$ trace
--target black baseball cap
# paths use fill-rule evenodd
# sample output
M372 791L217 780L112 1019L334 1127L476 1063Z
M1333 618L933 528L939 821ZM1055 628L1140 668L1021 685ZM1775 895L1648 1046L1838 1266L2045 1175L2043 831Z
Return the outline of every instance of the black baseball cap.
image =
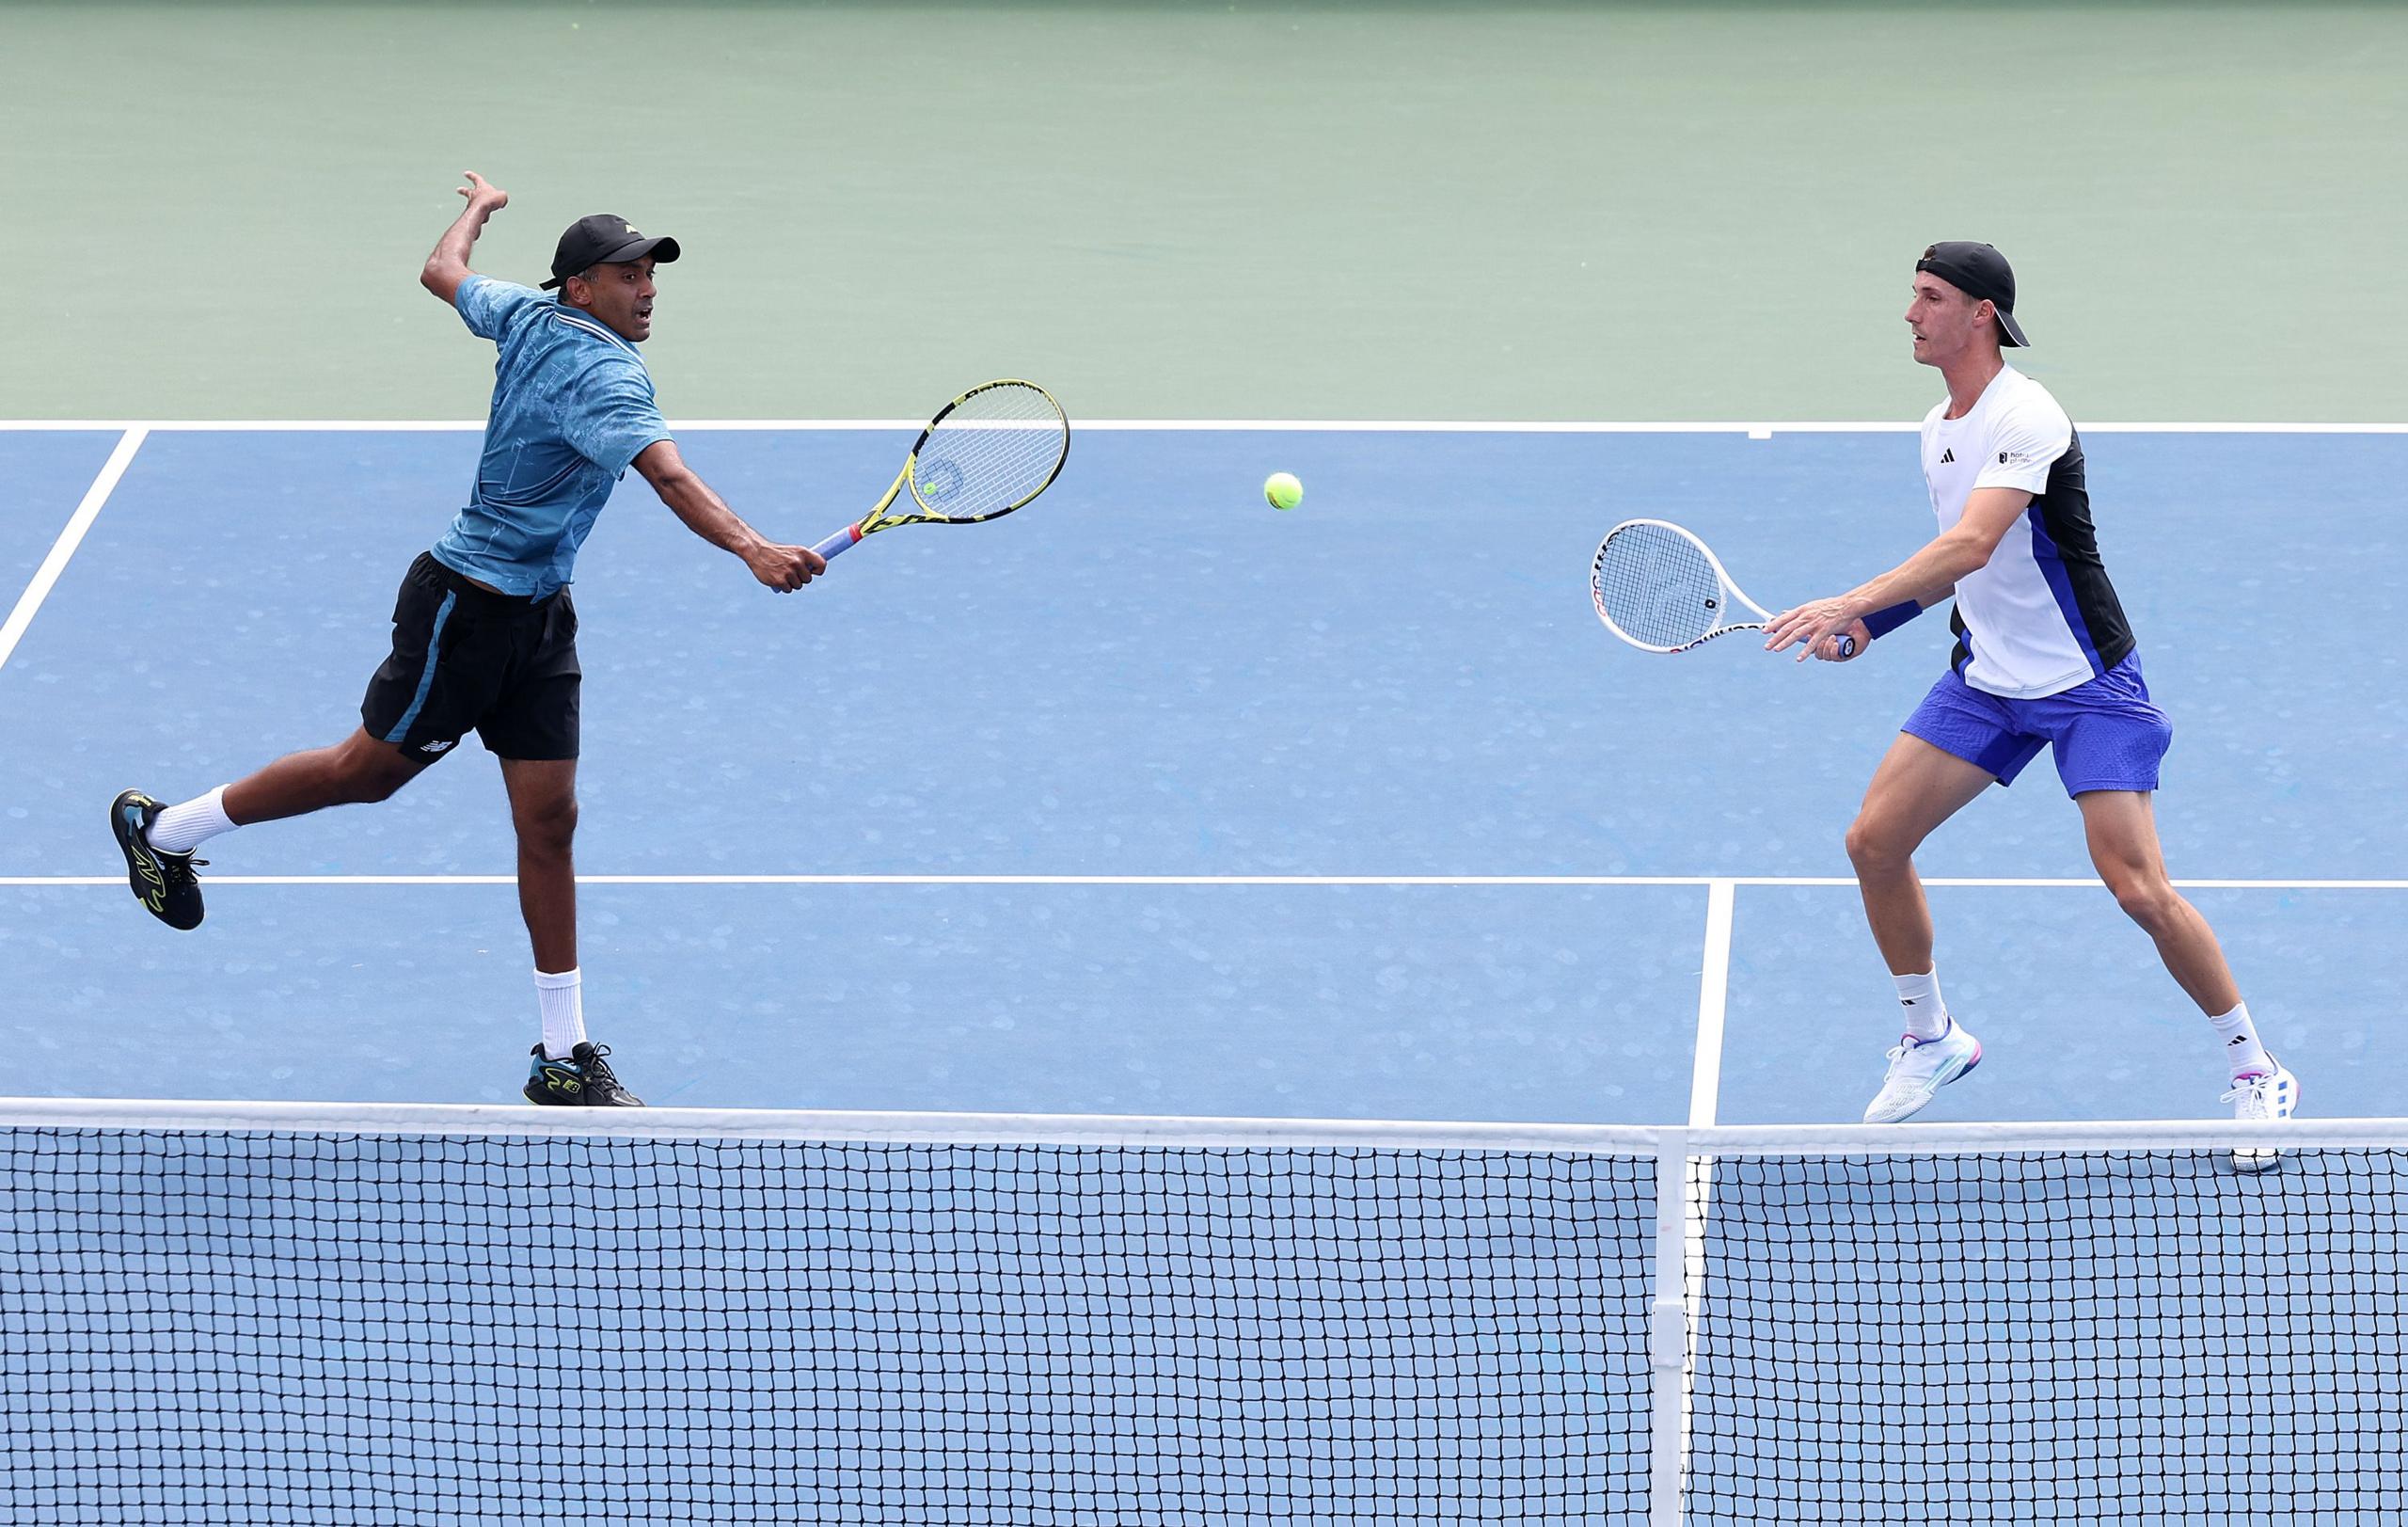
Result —
M541 284L544 291L558 288L568 278L598 263L632 262L649 256L663 263L676 261L681 251L673 237L644 237L623 217L613 215L591 215L576 221L561 236L551 266L553 278Z
M1989 300L1995 307L2003 345L2012 347L2028 346L2028 342L2013 312L2016 288L2012 270L2004 257L1990 244L1954 240L1929 246L1915 265L1916 272L1933 273L1977 300Z

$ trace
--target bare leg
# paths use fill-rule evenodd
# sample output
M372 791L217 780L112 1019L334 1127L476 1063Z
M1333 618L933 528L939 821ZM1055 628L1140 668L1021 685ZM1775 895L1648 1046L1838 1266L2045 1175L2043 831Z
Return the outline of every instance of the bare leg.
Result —
M2242 1000L2214 932L2202 915L2170 883L2154 822L2152 796L2140 791L2101 790L2083 793L2076 799L2083 816L2088 847L2095 867L2123 910L2153 939L2167 971L2206 1014L2212 1017L2229 1013Z
M425 769L425 762L358 729L334 747L305 751L286 756L227 787L222 801L228 817L239 826L290 818L340 804L379 802L388 798Z
M1877 767L1858 816L1847 831L1846 847L1856 870L1869 927L1893 975L1921 974L1934 969L1933 920L1911 856L1929 834L1996 781L1991 774L1911 735L1901 733Z
M561 974L578 967L576 890L572 846L578 816L575 760L505 760L500 763L517 840L517 880L522 914L530 933L536 970Z

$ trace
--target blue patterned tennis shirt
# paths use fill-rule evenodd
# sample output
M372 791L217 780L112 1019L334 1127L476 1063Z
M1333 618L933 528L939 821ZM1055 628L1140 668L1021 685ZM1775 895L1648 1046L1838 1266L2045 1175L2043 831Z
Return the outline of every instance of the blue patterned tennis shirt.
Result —
M496 381L482 456L469 501L431 551L444 565L507 594L540 599L570 582L576 555L616 483L642 450L671 436L655 401L653 384L637 347L591 315L529 287L472 275L458 288L454 305L470 331L497 343Z

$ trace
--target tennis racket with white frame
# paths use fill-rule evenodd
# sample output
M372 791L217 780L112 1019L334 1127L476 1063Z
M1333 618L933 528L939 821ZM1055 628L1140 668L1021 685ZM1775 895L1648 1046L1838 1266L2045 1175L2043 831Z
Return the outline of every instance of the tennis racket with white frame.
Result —
M1733 581L1714 552L1693 532L1661 519L1637 518L1616 525L1602 541L1592 565L1592 594L1597 614L1609 631L1636 647L1666 654L1687 651L1730 631L1766 629L1772 614L1749 597ZM1838 651L1842 658L1853 656L1857 645L1854 636L1841 635Z
M1031 502L1054 482L1066 463L1069 440L1069 422L1058 404L1041 386L1022 379L1000 379L976 387L944 406L921 434L894 482L871 513L812 549L829 561L871 533L901 525L977 523L998 518Z

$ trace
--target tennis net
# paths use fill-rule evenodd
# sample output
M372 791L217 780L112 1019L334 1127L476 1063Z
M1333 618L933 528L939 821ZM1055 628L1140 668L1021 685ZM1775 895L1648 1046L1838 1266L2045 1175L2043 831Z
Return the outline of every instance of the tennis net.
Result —
M54 1523L1242 1523L2375 1522L2408 1513L2400 1261L2408 1122L2269 1126L2286 1149L2273 1171L2235 1173L2230 1127L1704 1130L926 1116L0 1102L0 1520Z

